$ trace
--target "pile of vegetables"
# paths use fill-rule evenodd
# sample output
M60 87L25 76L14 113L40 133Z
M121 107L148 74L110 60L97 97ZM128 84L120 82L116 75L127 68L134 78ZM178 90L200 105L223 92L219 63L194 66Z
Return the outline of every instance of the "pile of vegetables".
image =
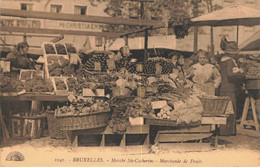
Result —
M77 98L67 105L61 106L63 107L59 107L55 110L55 114L58 116L67 115L87 115L92 113L105 112L109 112L110 110L109 105L110 104L102 99L86 98L79 98L79 97Z
M155 74L156 72L156 64L159 64L162 68L161 74L167 74L172 73L174 66L171 62L171 61L165 58L160 57L156 57L154 58L149 58L147 62L144 65L144 73L147 74Z
M151 111L152 113L151 101L155 99L153 98L155 97L145 98L136 97L133 101L129 102L127 107L127 111L130 117L136 118L134 117L144 116L144 117L148 115Z
M112 98L109 102L110 108L112 112L111 120L109 122L109 126L112 130L113 133L119 134L123 134L130 125L128 118L129 118L128 113L127 106L132 100L132 98L114 97L116 98Z

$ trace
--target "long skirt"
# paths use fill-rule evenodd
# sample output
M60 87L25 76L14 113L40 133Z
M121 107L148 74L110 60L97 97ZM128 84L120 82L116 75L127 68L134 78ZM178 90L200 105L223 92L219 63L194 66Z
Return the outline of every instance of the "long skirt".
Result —
M229 96L231 99L233 105L234 113L235 114L232 114L227 117L227 121L226 125L220 125L219 131L219 135L226 136L232 135L236 135L236 93L234 92L226 92L220 91L219 94L219 96Z

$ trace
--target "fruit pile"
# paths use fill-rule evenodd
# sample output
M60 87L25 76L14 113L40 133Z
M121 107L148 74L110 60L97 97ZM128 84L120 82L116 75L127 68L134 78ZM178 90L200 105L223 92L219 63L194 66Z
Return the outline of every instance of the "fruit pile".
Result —
M60 56L48 56L47 59L48 64L48 68L50 76L58 76L62 75L69 76L73 74L74 74L74 68L69 64L69 60L64 58Z
M32 78L34 79L26 80L24 83L24 88L25 88L27 92L36 92L40 93L45 92L53 92L53 87L50 81L42 79L43 78Z
M57 54L66 55L67 55L66 49L64 45L62 44L55 44L56 50L57 50Z
M56 90L67 90L67 86L65 82L64 81L64 80L56 78L55 77Z
M167 74L172 73L174 66L168 59L159 57L154 57L156 58L149 58L147 62L146 64L145 62L144 69L144 73L147 74L156 74L156 64L159 64L162 68L161 74Z
M77 80L76 78L67 78L67 83L69 92L74 92L75 90L75 93L77 89L75 89L77 86L78 85Z
M99 62L101 65L101 72L105 72L108 69L107 62L106 60L109 59L108 55L106 54L102 54L103 53L99 54L95 54L90 58L86 61L85 66L87 70L94 71L95 69L95 62Z
M47 54L56 54L55 48L54 48L52 44L46 44L44 45L46 53Z
M260 77L260 64L256 67L257 66L253 66L249 67L248 72L246 74L247 78L250 79L259 79Z
M18 92L23 90L24 88L23 82L19 80L18 80L16 76L14 76L6 74L0 74L0 92Z
M65 115L87 115L91 113L106 112L110 112L109 103L105 101L100 99L88 98L76 98L74 102L73 100L70 104L59 107L55 110L55 114L58 116Z

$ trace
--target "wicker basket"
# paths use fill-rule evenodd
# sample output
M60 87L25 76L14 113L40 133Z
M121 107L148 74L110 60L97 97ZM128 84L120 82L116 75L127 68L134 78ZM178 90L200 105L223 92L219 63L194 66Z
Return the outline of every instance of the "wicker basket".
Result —
M224 115L226 109L229 101L230 101L230 98L228 97L199 97L200 100L202 104L203 108L202 116L213 116Z
M45 114L47 118L48 123L48 127L49 135L51 138L60 139L64 139L66 138L66 134L65 131L60 130L61 124L60 124L58 119L55 116L54 118L55 111L46 111Z
M109 114L111 112L100 112L96 113L92 113L87 115L72 115L56 116L56 119L59 120L60 124L60 129L63 130L79 130L97 128L107 126L108 122Z
M260 88L260 79L247 79L245 84L247 89L250 90L259 90Z

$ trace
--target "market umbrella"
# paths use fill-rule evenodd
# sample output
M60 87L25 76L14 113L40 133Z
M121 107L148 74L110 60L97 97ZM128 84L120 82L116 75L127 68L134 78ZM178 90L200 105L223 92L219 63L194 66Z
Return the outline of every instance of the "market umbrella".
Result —
M225 26L242 25L247 26L260 25L260 10L239 5L236 6L224 8L207 14L191 19L193 27L194 26Z
M237 5L232 7L228 7L209 13L192 19L192 26L237 26L237 43L238 41L238 37L239 25L247 26L260 25L260 10L239 5Z

